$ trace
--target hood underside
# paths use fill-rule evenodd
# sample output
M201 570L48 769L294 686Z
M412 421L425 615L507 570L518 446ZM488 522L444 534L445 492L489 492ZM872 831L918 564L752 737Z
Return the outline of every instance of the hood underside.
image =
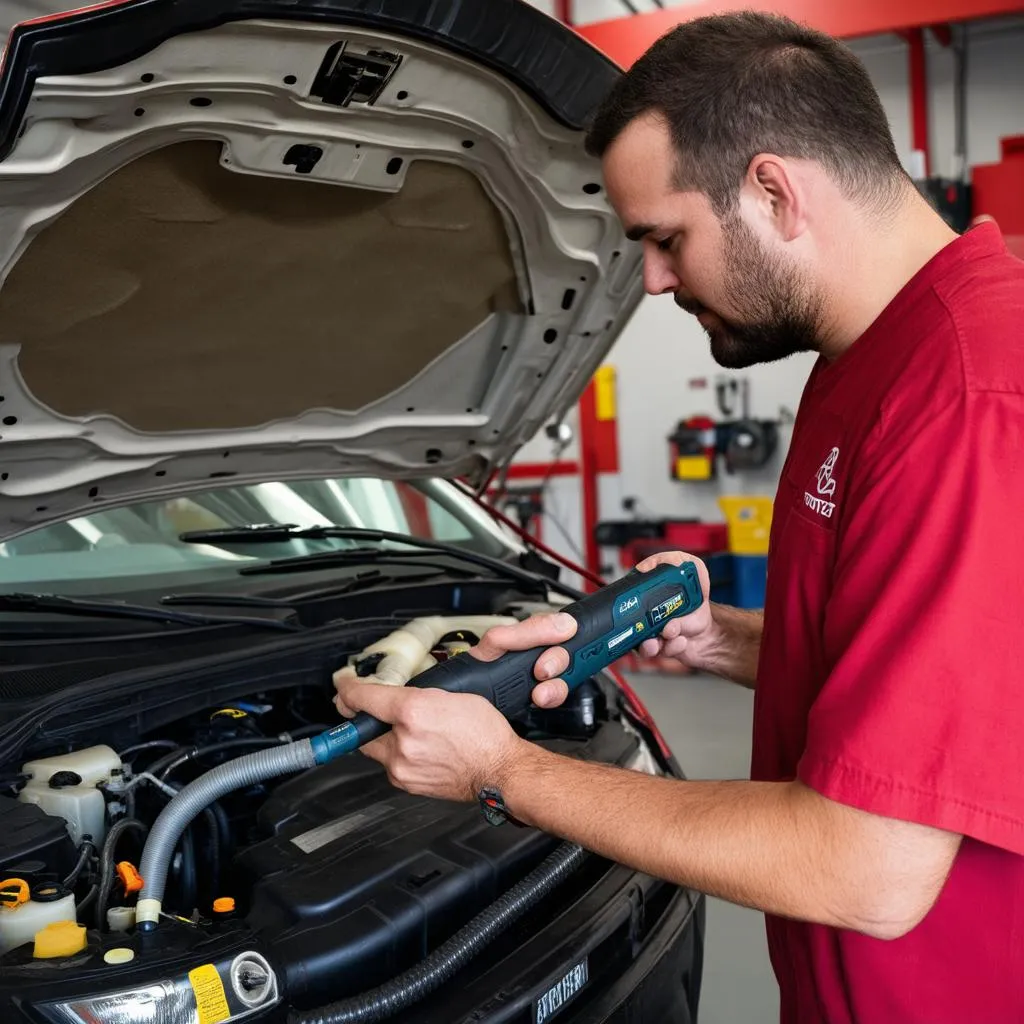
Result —
M465 475L478 480L574 403L641 297L639 266L600 187L599 167L582 150L582 127L490 62L421 34L348 23L342 0L332 5L334 21L300 18L302 4L288 4L291 19L225 20L213 27L162 26L162 40L132 39L134 56L70 74L46 68L33 79L17 135L0 165L0 537L101 507L220 484L352 473L390 476ZM28 27L8 48L2 98L8 104L22 51L42 30ZM145 6L138 0L103 11L110 40ZM572 35L534 10L500 3L537 32ZM607 63L575 41L564 50L584 74ZM70 48L79 24L74 18L59 25ZM87 23L95 50L98 14Z

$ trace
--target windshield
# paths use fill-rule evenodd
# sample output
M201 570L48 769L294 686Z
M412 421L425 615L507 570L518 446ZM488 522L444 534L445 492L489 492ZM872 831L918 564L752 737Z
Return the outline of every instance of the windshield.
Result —
M501 558L518 551L520 546L472 501L446 480L430 480L410 482L363 477L306 481L274 482L225 488L116 508L41 528L0 545L0 590L13 591L30 585L53 592L117 593L160 577L208 579L237 575L239 568L284 557L358 547L366 542L341 539L291 540L273 544L201 544L181 542L181 533L263 524L290 524L301 527L332 525L384 530L452 544L473 552Z

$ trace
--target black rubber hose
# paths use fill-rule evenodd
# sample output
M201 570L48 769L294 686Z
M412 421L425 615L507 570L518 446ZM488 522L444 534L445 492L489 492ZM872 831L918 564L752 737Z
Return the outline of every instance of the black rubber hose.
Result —
M209 843L209 854L206 865L211 893L211 901L216 899L220 895L221 873L221 859L223 846L218 819L210 807L206 807L202 813L206 823Z
M329 729L330 725L305 725L282 736L270 737L252 737L223 741L203 747L179 748L173 754L161 759L159 763L151 768L151 772L164 782L175 771L184 764L212 754L235 749L278 746L288 742L317 735Z
M180 745L176 741L168 740L153 740L140 743L129 747L117 754L122 761L127 761L135 755L150 750L178 750Z
M92 840L91 836L83 836L80 855L77 862L69 875L64 879L63 888L69 890L73 890L83 870L91 857L95 855L96 847Z
M221 804L216 801L209 805L208 810L216 817L221 843L221 858L223 863L230 862L232 854L232 840L233 834L231 824L226 812Z
M156 777L160 777L160 773L166 768L166 766L174 761L181 755L195 749L194 747L180 745L176 745L175 748L168 753L163 755L155 761L148 765L147 769L148 773Z
M182 916L190 917L198 902L196 864L192 831L191 827L185 830L180 840L181 868L179 875L179 898Z
M210 884L213 899L218 898L221 879L221 865L229 859L230 853L227 847L227 838L230 834L230 823L226 814L220 804L215 803L201 810L206 823L210 845L210 854L208 865ZM193 856L193 878L195 899L198 899L198 878L195 873L196 863ZM167 783L170 788L180 792L182 785L175 783ZM182 848L183 857L186 851ZM187 912L192 908L185 908Z
M195 843L191 827L184 832L179 846L182 857L182 868L179 878L183 913L188 916L199 903L198 865L195 855ZM213 900L217 897L220 883L221 845L221 831L218 818L209 806L201 811L207 826L208 835L211 845L209 867L210 886ZM180 792L182 785L169 782L170 787Z
M76 915L82 918L97 897L99 890L99 883L94 883L91 887L86 895L76 908Z
M101 932L105 931L107 906L114 883L115 854L118 841L127 831L137 831L144 836L148 831L147 826L137 819L123 818L114 824L108 833L103 845L100 862L99 890L97 900L95 920L97 929Z
M388 982L361 995L308 1011L291 1010L287 1024L363 1024L385 1020L425 997L451 978L501 933L582 865L586 854L577 844L565 843L560 846L533 871L499 898L419 964Z
M281 745L282 740L278 738L258 737L247 738L225 741L203 747L187 748L169 760L163 759L159 768L155 768L152 773L164 782L177 769L188 762L214 753L247 747L252 748Z

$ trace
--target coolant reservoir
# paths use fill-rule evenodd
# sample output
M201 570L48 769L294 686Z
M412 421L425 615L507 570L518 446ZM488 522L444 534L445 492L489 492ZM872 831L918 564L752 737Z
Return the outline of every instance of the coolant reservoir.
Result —
M104 796L96 785L110 781L112 771L122 768L120 758L110 747L100 745L68 754L28 762L22 768L22 773L32 777L18 795L19 800L38 805L48 814L64 818L73 841L80 845L83 835L89 835L97 845L102 843L106 833Z
M63 922L74 924L76 920L76 907L73 895L57 885L38 886L30 895L28 884L18 878L0 882L0 890L5 894L0 909L0 956L19 946L34 941L37 934L51 925ZM8 893L17 893L13 898L8 898Z

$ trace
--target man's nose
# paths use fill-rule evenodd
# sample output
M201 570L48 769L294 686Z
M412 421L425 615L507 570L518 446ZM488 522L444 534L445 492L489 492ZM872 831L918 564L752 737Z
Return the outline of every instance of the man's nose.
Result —
M661 253L653 254L645 252L643 274L645 292L651 295L657 295L676 292L680 286L679 279Z

